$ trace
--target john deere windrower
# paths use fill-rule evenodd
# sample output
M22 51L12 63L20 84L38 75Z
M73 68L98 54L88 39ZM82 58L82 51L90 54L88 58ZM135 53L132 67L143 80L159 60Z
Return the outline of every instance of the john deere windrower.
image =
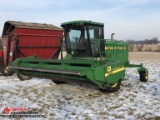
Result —
M121 40L117 41L113 39L113 33L111 39L104 39L104 25L103 23L88 21L80 21L76 21L66 22L61 24L64 30L64 41L61 40L61 49L64 45L67 55L65 56L60 60L46 59L39 59L35 56L17 59L11 65L12 69L17 72L19 79L24 80L31 78L32 76L43 77L49 78L55 81L72 82L92 83L98 86L101 90L109 92L115 92L120 88L121 82L125 77L125 67L137 67L140 77L140 81L145 82L148 80L148 72L146 68L142 64L138 65L130 64L128 57L128 47L127 43ZM61 51L62 54L62 48Z

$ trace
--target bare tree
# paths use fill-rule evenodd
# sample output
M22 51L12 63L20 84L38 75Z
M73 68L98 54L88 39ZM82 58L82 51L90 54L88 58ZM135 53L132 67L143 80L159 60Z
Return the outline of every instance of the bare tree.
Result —
M158 38L156 37L155 37L151 39L146 39L144 40L144 44L158 44L159 42Z
M129 51L133 51L134 47L134 42L135 44L134 40L129 40L129 39L126 41L129 45Z
M137 44L136 46L138 51L142 51L144 44Z
M157 37L155 37L151 39L153 44L158 44L159 42Z

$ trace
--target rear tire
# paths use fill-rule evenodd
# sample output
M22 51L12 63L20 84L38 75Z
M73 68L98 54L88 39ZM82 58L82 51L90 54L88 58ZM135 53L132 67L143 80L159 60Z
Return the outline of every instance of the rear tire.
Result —
M107 93L105 92L110 93L117 92L120 88L121 84L121 80L120 80L113 85L104 89L100 88L100 91L104 93Z
M140 81L143 82L147 82L148 80L148 74L145 72L143 71L139 73L140 75Z
M18 71L17 75L20 80L23 81L31 79L31 77L30 76L26 76L19 72Z

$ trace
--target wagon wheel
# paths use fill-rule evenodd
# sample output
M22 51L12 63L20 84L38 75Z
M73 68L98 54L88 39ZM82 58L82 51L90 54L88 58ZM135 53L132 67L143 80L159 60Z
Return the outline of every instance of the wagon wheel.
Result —
M148 73L143 71L139 73L140 75L140 81L143 82L147 82L148 80Z
M1 77L4 73L5 65L4 64L0 64L0 75Z
M0 67L0 76L10 76L15 72L10 69L6 69L8 68L3 64L1 64Z
M29 76L23 75L22 73L18 72L17 73L18 78L22 81L31 79L31 77Z
M10 76L13 75L14 71L10 71L12 70L6 72L2 72L2 75L6 76Z
M100 91L103 92L112 93L118 91L119 88L120 90L121 82L121 78L120 80L111 86L104 89L100 88Z

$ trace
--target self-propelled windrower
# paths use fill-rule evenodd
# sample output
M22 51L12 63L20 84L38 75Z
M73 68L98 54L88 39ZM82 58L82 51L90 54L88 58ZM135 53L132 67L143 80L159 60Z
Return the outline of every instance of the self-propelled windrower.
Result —
M125 67L137 67L140 77L140 81L145 82L148 80L148 72L146 68L142 64L138 65L130 64L128 57L128 44L122 40L118 41L114 40L112 35L111 39L104 39L104 25L103 23L88 21L81 20L77 21L66 22L61 24L64 30L64 42L61 41L61 46L65 46L66 52L66 56L60 60L46 59L40 59L34 56L30 57L22 58L15 60L11 65L12 69L17 72L19 79L23 80L28 79L32 76L44 77L53 79L54 81L75 82L80 82L84 83L89 82L94 84L98 86L101 90L109 92L115 92L120 88L121 82L125 77ZM62 48L61 51L62 53Z

